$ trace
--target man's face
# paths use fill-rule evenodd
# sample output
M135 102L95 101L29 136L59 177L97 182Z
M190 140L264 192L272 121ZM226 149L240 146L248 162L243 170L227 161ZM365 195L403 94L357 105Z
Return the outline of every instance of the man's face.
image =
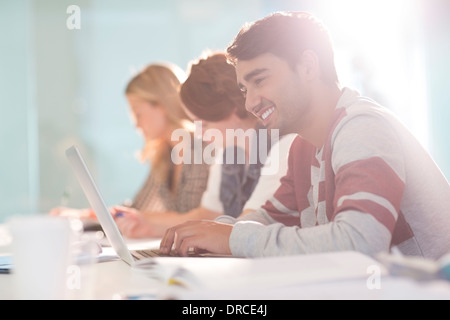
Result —
M238 60L236 67L238 85L246 96L246 109L260 119L265 126L270 129L280 129L280 134L295 133L300 133L303 126L302 121L304 114L309 111L310 92L308 88L308 84L303 80L301 67L291 68L287 62L270 53L264 53L250 60Z

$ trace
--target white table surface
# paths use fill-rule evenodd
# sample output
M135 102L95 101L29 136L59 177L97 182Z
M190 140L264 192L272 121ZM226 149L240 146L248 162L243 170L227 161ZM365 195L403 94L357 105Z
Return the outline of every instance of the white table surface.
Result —
M446 281L419 282L411 279L385 276L381 279L381 285L379 289L367 289L366 279L360 279L296 285L286 287L265 289L256 291L251 288L243 288L239 291L233 290L187 290L168 285L137 270L120 260L115 260L81 267L82 280L80 288L72 289L67 289L66 299L117 299L139 295L143 298L167 298L172 297L191 300L200 299L248 299L252 300L267 299L271 300L276 299L286 300L291 299L416 299L441 299L450 300L450 282ZM13 274L0 274L0 300L14 299L13 290ZM130 249L137 249L147 247L156 247L160 240L152 239L136 241L128 241ZM10 252L10 240L5 232L4 227L0 225L0 254L6 254ZM103 249L107 252L112 249Z

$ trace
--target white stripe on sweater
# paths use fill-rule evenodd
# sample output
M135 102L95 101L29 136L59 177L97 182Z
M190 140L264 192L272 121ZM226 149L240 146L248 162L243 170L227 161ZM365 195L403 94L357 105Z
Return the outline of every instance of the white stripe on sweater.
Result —
M396 220L398 218L398 214L393 205L387 200L383 197L367 192L358 192L351 195L347 195L343 196L340 197L337 203L338 207L342 205L342 203L346 200L366 200L374 202L382 206L388 210L393 216Z

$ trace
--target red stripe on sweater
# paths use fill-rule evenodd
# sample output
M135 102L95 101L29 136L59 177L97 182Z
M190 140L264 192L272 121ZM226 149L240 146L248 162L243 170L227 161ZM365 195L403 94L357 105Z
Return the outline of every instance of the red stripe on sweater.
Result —
M368 199L359 200L351 199L346 199L342 204L337 210L341 212L349 210L354 210L358 211L372 215L375 219L385 226L390 232L392 234L394 230L396 222L396 219L388 209L381 205Z
M334 201L335 215L338 213L337 208L337 202L341 196L350 195L359 192L368 192L382 197L391 203L397 212L399 211L404 190L404 183L390 166L380 157L374 157L366 159L354 161L343 166L339 169L335 177L335 194Z
M334 209L332 220L341 211L354 209L371 214L379 221L385 225L392 234L392 246L400 243L414 236L411 228L400 211L401 203L405 185L392 168L380 157L374 157L367 159L352 162L341 167L335 177L335 194L333 204ZM376 205L369 205L370 201L364 203L360 201L356 202L351 202L345 206L337 207L337 202L339 198L345 195L351 195L358 192L368 192L382 197L389 201L399 215L393 226L391 220L392 214L387 214L385 210L378 210Z
M307 196L311 186L311 166L314 161L317 163L315 156L316 148L307 141L299 136L293 140L289 153L288 164L288 170L286 176L280 179L281 185L273 196L289 210L301 212L310 206ZM288 225L300 225L300 220L298 216L287 215L279 212L272 204L269 199L263 207L272 218Z

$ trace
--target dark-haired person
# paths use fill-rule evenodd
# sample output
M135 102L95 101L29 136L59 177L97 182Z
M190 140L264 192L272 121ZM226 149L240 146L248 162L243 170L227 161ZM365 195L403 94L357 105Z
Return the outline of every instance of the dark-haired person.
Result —
M246 109L257 114L268 108L273 111L266 121L268 127L279 127L283 132L298 133L289 152L288 172L275 194L265 205L231 224L218 221L193 221L169 229L161 243L161 250L165 252L174 245L179 255L186 255L189 248L248 257L301 254L349 250L355 250L370 255L395 248L404 254L437 259L450 251L450 185L430 156L411 133L392 113L369 98L360 96L356 91L340 86L334 64L332 44L323 24L310 14L302 12L273 14L243 28L228 48L229 59L235 64L238 84L246 96Z
M122 233L128 237L162 237L167 228L189 220L214 219L222 215L236 217L254 211L261 206L274 194L287 170L287 158L290 146L296 135L290 134L274 139L267 137L268 132L261 123L262 119L258 119L245 109L245 101L236 82L236 74L234 66L228 63L225 53L215 52L191 63L189 75L180 88L180 95L185 111L191 119L201 126L205 134L211 129L223 142L214 141L217 160L210 166L207 187L203 195L199 206L183 214L175 212L166 212L159 214L149 214L125 207L115 207L116 212L124 213L116 221ZM231 142L226 140L227 134L232 137ZM231 159L226 159L231 152Z

